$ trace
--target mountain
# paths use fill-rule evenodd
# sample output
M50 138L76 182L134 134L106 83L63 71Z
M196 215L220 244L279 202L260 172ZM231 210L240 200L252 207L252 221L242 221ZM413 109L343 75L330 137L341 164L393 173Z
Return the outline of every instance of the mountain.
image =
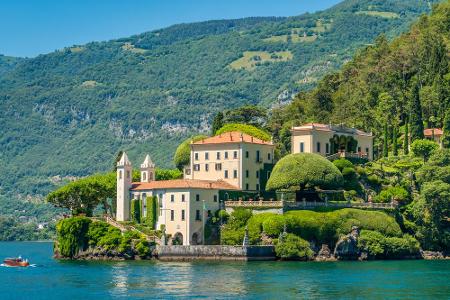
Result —
M0 192L22 198L31 195L43 195L68 178L110 169L119 149L128 151L136 166L148 151L159 166L169 166L176 146L184 138L192 133L208 131L210 121L216 112L246 104L256 104L269 107L275 103L287 102L299 91L312 88L323 75L336 69L351 59L357 48L372 43L381 32L391 39L404 31L420 14L429 12L433 1L411 0L347 0L325 11L286 18L251 18L182 24L117 40L77 45L31 59L19 60L15 63L0 67L0 104L1 116L0 157Z
M18 63L23 60L25 59L21 58L6 56L0 54L0 77L8 72L13 69L16 65Z

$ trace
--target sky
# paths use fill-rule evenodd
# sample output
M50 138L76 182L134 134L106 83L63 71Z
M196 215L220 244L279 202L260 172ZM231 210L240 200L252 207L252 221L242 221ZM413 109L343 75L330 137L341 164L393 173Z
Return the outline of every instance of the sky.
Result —
M186 23L217 19L231 19L255 16L293 16L308 12L312 12L325 9L341 1L338 0L189 0L2 0L0 4L0 54L12 56L31 57L51 52L68 46L84 44L93 41L102 41L124 37L180 23Z

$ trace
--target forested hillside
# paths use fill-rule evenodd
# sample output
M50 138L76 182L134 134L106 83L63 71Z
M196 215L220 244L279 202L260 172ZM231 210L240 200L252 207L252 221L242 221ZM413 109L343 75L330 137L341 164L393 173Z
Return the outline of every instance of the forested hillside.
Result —
M402 147L408 152L408 143L412 140L423 138L423 128L444 128L444 132L450 129L450 69L449 65L450 43L450 2L446 0L434 9L432 16L423 16L412 26L411 30L390 42L383 36L377 37L375 44L358 51L353 60L349 62L339 71L325 76L312 91L299 93L290 105L273 111L271 123L272 130L283 151L290 149L289 128L293 125L300 124L304 122L341 123L374 132L379 156L387 156L390 151L396 156Z
M0 129L0 184L1 192L11 196L45 194L70 176L80 176L109 169L119 149L129 151L136 166L148 151L159 166L168 166L177 144L187 136L195 132L209 131L208 125L216 112L246 104L257 104L269 107L276 102L287 102L294 93L312 88L323 75L334 70L350 59L359 47L372 43L381 32L390 39L408 28L409 24L421 14L429 11L433 1L411 0L348 0L326 11L287 18L254 18L175 25L171 27L117 40L73 46L48 54L12 63L10 59L0 58ZM339 114L337 99L333 108L323 107L328 114L324 117L308 114L318 120L349 121L368 129L363 117L368 117L342 102L342 108L349 107L348 115ZM362 55L344 69L351 70L350 66L366 59ZM367 51L377 51L378 45ZM347 99L344 92L340 101ZM319 84L324 86L328 79Z

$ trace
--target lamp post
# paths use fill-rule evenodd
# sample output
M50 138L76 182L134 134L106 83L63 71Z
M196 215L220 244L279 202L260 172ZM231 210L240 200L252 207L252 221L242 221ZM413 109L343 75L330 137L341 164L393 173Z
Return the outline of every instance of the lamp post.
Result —
M203 229L202 232L203 236L202 241L204 246L205 244L205 200L202 200L203 205L202 208L202 225Z

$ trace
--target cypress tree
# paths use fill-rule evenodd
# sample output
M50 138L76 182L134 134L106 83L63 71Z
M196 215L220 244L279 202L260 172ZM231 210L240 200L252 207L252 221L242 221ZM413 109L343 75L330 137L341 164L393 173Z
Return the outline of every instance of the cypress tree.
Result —
M224 123L223 121L224 117L223 113L222 112L218 112L220 113L217 113L213 120L212 127L211 131L212 135L216 135L215 134L219 129L223 127Z
M442 143L443 147L449 149L450 147L450 108L448 108L446 113L445 115L443 127L443 138Z
M413 89L412 97L412 101L410 121L410 132L411 142L412 142L418 139L424 139L424 129L422 117L422 110L419 95L419 86L420 85L416 84Z
M383 157L388 157L388 128L387 124L385 124L384 129L384 133L383 150Z
M397 137L397 126L394 126L393 129L393 135L392 139L393 145L393 154L394 156L398 156L398 152Z
M410 154L409 153L409 139L408 141L409 135L408 123L407 121L405 122L404 131L403 149L404 155Z

